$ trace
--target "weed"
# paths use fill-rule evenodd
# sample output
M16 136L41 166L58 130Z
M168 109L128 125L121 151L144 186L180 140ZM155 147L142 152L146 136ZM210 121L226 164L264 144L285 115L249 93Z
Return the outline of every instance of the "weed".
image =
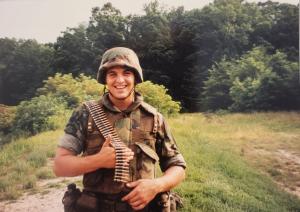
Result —
M36 187L37 178L33 175L29 175L26 179L23 185L23 188L26 189L31 189Z
M36 152L31 152L28 156L28 160L31 165L32 166L36 168L42 167L42 166L46 165L47 159L46 154L45 156L44 152L40 152L34 151Z
M47 167L42 167L41 169L37 170L36 175L37 178L40 179L49 179L54 177L54 175L52 171L53 170L51 170Z

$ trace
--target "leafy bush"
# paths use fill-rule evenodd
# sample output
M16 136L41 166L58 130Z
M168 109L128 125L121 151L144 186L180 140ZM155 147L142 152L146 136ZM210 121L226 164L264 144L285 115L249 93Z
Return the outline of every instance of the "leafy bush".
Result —
M16 108L14 107L3 105L0 104L0 131L4 133L5 134L7 134L10 130L13 125L13 122L15 114Z
M14 120L14 127L13 132L17 134L24 133L33 135L45 130L54 129L54 125L49 122L49 118L54 115L62 114L66 105L59 100L59 99L48 96L41 95L41 96L33 98L29 101L23 101L17 106L16 113Z
M44 81L45 85L36 92L41 95L50 95L65 101L70 108L78 106L82 102L91 99L98 99L103 93L104 85L100 84L95 80L82 74L79 77L73 78L71 74L63 74L57 73L54 77L50 77ZM145 101L155 107L161 112L166 115L175 114L179 112L181 108L179 102L173 101L171 96L167 94L167 90L164 86L153 84L149 80L138 85L136 89L143 95Z
M210 76L205 82L203 103L207 109L215 110L222 109L229 109L233 111L269 110L292 110L300 108L300 89L298 80L299 78L299 63L290 61L285 53L278 51L270 55L265 47L255 47L250 51L243 55L240 59L230 60L223 60L214 66L209 71Z
M50 77L44 81L45 85L37 90L37 95L50 95L63 100L67 102L68 107L76 107L82 102L90 99L99 98L103 91L103 85L99 84L96 80L86 76L84 74L80 74L79 77L73 78L71 74L63 74L57 73L54 77Z
M180 102L173 101L171 96L167 94L167 89L162 85L153 84L153 83L149 81L146 81L142 83L138 85L137 84L136 90L142 94L144 98L144 101L148 103L157 108L159 112L163 113L165 115L170 115L177 114L180 110L181 109Z

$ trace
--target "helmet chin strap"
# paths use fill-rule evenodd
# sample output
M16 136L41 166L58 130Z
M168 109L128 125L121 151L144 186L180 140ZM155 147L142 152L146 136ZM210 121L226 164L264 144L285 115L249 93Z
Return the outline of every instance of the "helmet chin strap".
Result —
M133 87L127 96L122 98L117 97L113 95L110 91L111 90L108 90L109 94L113 97L118 100L125 100L130 97L133 92L135 91L134 87Z

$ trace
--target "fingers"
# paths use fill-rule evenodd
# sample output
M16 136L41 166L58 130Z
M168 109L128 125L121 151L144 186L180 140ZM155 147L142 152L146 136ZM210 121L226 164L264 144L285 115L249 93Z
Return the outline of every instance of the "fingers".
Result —
M136 192L132 192L129 196L128 194L126 198L125 196L124 199L128 199L127 201L131 206L134 210L138 210L142 209L146 206L148 202L142 197L142 198L139 196L137 191L134 191Z
M138 191L135 189L134 188L131 192L122 198L122 201L126 201L131 199L135 197L137 195ZM130 188L136 187L139 183L139 181L133 181L135 182L127 183L126 186Z
M107 147L111 146L111 135L109 135L106 139L104 143L103 142L103 147Z
M122 201L127 201L131 206L134 210L140 210L142 209L151 201L155 195L154 193L154 196L150 193L150 194L145 191L147 191L146 186L147 188L147 180L145 183L145 180L136 180L138 181L131 182L126 184L126 186L130 188L134 188L131 192L124 197L123 196Z
M135 210L139 210L143 209L146 205L147 204L144 203L140 204L136 206L133 206L131 207Z
M136 187L140 182L141 181L132 181L134 182L127 183L126 186L130 188Z

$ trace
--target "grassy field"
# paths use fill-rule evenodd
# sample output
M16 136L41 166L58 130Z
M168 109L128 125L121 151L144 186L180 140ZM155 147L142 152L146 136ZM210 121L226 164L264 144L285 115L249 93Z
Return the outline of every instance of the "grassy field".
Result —
M284 186L288 190L300 189L300 164L293 164L294 172L285 167L284 160L280 160L279 152L287 152L300 159L300 113L258 113L256 114L230 114L226 115L198 114L188 114L169 120L178 144L187 161L188 166L186 181L176 190L184 196L185 202L185 207L183 211L300 211L300 200L283 191L278 185Z
M223 115L205 114L184 114L168 120L178 145L186 160L188 165L186 180L176 189L184 198L185 207L181 211L300 211L300 199L290 193L299 192L300 186L300 141L300 113L282 113L227 114ZM55 131L42 133L36 136L25 139L20 139L2 147L0 154L0 200L17 198L26 191L34 191L38 189L36 185L38 180L54 177L51 171L51 159L54 155L54 150L56 146L58 137L62 134L62 129Z

